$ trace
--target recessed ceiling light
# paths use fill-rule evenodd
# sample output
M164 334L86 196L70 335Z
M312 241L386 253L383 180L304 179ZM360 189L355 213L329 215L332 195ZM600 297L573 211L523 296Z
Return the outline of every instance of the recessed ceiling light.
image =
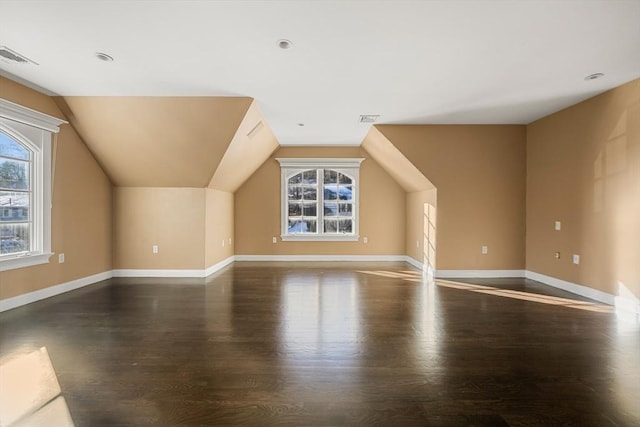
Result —
M102 61L107 62L113 62L114 60L115 59L111 56L105 53L100 52L96 52L95 55L96 58Z
M604 73L595 73L590 75L589 75L584 78L585 82L586 81L594 80L600 78L604 76Z
M297 123L297 126L302 127L306 126L305 125L304 123Z
M278 47L285 50L290 48L292 47L292 43L290 40L284 39L280 39L277 43Z

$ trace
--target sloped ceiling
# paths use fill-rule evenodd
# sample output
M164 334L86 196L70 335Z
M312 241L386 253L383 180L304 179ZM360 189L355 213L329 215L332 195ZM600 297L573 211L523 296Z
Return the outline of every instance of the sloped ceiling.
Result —
M380 114L379 124L525 124L617 86L640 77L640 0L525 1L476 0L385 1L303 0L184 1L180 0L144 1L0 0L0 42L39 64L29 65L0 60L0 74L11 75L62 96L246 96L256 99L281 145L358 145L371 127L358 121L359 114ZM95 52L105 52L115 58L109 63L96 59ZM278 48L278 39L290 39L294 46L285 50ZM584 77L593 73L605 73L602 79L584 81Z
M142 187L207 187L252 102L249 97L56 97L56 102L102 166L115 186Z
M255 100L245 115L222 160L219 164L208 187L234 193L279 146L278 142L270 127L263 117Z
M413 192L434 189L435 187L411 161L383 134L374 126L370 130L364 140L362 146L385 170L392 177L408 192Z

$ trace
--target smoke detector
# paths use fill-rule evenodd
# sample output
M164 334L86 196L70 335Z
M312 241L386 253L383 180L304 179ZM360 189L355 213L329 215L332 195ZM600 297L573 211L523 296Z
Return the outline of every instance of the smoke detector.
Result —
M359 122L362 123L373 123L377 121L377 119L381 116L377 115L360 115Z
M7 63L29 64L40 65L32 60L31 60L15 51L5 46L0 46L0 60Z

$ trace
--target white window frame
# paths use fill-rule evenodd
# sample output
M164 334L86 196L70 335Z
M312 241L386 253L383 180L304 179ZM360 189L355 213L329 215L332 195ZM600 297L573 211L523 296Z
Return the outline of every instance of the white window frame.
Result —
M51 161L52 145L52 135L59 132L59 126L68 122L0 98L0 130L28 148L32 154L30 177L32 196L31 212L33 225L29 252L17 254L9 254L0 256L0 271L10 270L48 263L51 256L51 221L52 165Z
M360 189L359 176L360 166L364 158L276 158L281 167L281 240L286 241L359 241L359 197ZM352 213L353 217L352 230L351 234L331 233L323 234L323 195L321 177L318 177L318 204L317 211L318 215L317 234L303 233L288 233L288 178L304 171L314 169L330 169L349 176L352 180Z

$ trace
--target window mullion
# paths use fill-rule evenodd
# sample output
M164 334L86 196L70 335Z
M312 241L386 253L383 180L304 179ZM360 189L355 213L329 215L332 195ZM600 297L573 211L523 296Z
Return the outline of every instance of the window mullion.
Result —
M317 195L318 193L317 201L318 205L317 208L317 212L318 226L317 224L318 235L324 235L324 169L317 169Z

